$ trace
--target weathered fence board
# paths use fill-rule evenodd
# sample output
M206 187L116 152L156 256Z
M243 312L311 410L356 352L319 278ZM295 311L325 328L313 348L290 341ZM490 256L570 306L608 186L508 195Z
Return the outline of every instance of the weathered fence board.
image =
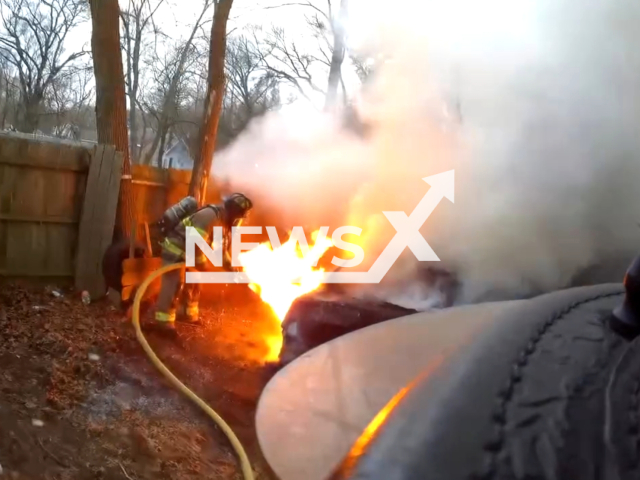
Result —
M92 297L102 297L106 292L106 287L102 274L102 260L104 253L112 241L113 231L117 210L120 181L122 175L123 157L113 146L100 145L95 148L90 166L81 217L78 242L75 283L77 290L87 290Z
M2 134L0 138L0 274L15 276L73 276L73 255L75 251L79 209L77 199L84 195L85 172L89 161L90 153L86 147Z

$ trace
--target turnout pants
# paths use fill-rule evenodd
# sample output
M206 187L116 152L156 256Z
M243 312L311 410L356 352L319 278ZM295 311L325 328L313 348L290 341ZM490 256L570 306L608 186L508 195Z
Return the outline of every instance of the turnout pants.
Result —
M198 306L200 293L200 285L195 283L184 284L184 280L185 268L166 272L161 279L161 286L156 306L155 320L161 322L175 322L177 312L180 319L190 322L199 320L199 310ZM163 258L163 267L177 262Z

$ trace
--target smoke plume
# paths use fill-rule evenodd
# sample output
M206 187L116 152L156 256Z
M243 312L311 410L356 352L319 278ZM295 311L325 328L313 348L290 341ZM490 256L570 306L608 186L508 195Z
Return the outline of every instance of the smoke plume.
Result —
M461 284L458 303L524 297L589 281L620 281L627 262L640 250L640 48L640 3L621 0L505 1L411 2L407 0L387 3L366 2L377 17L367 19L375 34L375 47L390 57L360 94L357 109L370 129L365 137L352 132L337 118L309 111L271 114L257 121L215 160L215 174L255 196L258 204L269 207L281 225L353 225L362 226L367 268L395 232L380 212L403 209L408 215L429 188L421 178L455 168L455 205L444 199L421 230L441 260L440 266L456 273ZM408 249L385 280L385 295L399 285L416 285L420 266ZM428 293L416 289L407 303L429 307Z

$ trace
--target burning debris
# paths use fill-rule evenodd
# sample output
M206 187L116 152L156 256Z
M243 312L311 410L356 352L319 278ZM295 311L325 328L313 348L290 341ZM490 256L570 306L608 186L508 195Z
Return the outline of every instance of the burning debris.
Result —
M240 254L239 258L247 275L252 282L249 286L265 303L269 304L278 319L282 324L291 306L296 299L317 289L321 286L324 273L324 269L315 267L320 259L332 245L331 240L325 237L319 240L317 231L311 236L315 243L304 253L294 238L290 238L279 247L274 249L269 242L262 243L254 249ZM266 361L277 361L282 347L282 335L267 339L269 350Z
M348 333L380 322L425 310L452 306L459 285L456 276L441 268L431 267L422 268L419 274L420 282L414 282L408 287L420 287L408 290L406 285L397 283L381 288L377 286L366 288L361 286L326 285L322 283L325 269L317 266L333 245L331 240L315 231L312 235L313 244L306 247L300 245L293 236L280 246L274 247L266 241L252 250L240 254L239 259L251 282L249 286L270 307L283 328L279 333L265 339L269 349L264 361L285 364L314 347Z
M295 300L283 321L283 343L279 358L280 364L285 365L313 348L346 334L379 323L423 311L447 308L454 304L459 286L457 276L442 268L428 266L422 269L418 277L421 281L399 282L383 287L376 285L372 288L366 288L362 285L346 286L327 286Z
M285 365L313 348L346 334L377 323L415 313L418 311L374 299L362 299L324 292L318 292L298 299L289 311L283 323L283 346L279 358L281 365Z

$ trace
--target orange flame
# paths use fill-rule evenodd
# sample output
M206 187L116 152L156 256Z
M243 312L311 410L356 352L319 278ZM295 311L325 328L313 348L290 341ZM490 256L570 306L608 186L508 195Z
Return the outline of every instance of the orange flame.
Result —
M266 242L251 250L239 254L239 260L251 282L249 285L252 290L260 295L261 299L271 307L278 320L282 322L295 299L316 289L321 285L324 274L324 269L315 267L318 261L333 244L330 238L325 236L318 240L319 230L312 234L313 243L307 252L302 252L295 238L291 238L286 242L276 249L272 249L270 242ZM269 349L266 361L276 361L279 356L283 342L282 334L266 339Z

